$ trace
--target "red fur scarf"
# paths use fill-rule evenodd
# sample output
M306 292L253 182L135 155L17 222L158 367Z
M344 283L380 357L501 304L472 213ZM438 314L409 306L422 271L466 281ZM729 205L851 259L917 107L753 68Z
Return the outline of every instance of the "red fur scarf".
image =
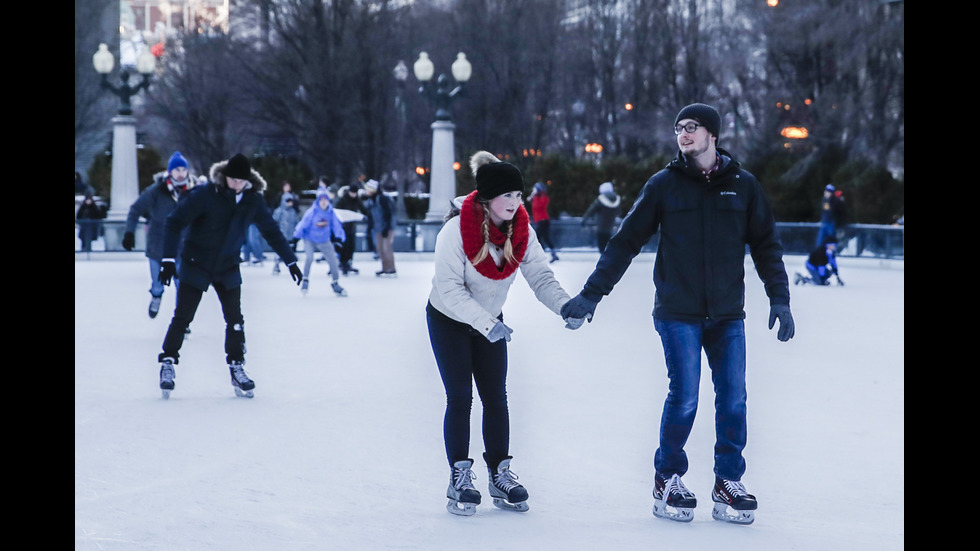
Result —
M514 230L511 237L515 262L511 263L504 261L504 265L500 267L496 265L492 256L488 255L475 267L481 274L490 279L497 280L506 279L517 269L527 250L529 235L529 218L524 206L520 205L513 219ZM465 198L460 213L460 224L464 253L471 262L479 252L485 242L482 233L482 226L484 218L484 211L482 207L476 200L476 190ZM489 240L491 244L503 248L507 238L506 234L500 231L492 222L489 226Z

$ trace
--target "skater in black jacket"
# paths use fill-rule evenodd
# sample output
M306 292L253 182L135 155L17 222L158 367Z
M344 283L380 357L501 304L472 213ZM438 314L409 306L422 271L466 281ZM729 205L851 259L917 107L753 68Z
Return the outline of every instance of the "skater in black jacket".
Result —
M716 146L722 118L713 107L698 103L682 108L673 123L680 153L668 166L650 178L616 234L612 237L580 294L564 305L562 315L573 329L593 317L598 302L612 291L634 258L654 234L660 233L653 277L656 289L653 319L663 345L670 387L662 414L659 449L655 453L654 515L681 521L692 521L696 498L680 480L689 467L684 447L693 426L698 403L702 349L706 354L715 388L716 432L714 467L716 482L712 494L715 518L746 524L752 522L757 502L740 481L746 467L742 453L746 443L746 415L744 305L745 254L747 245L770 302L769 329L779 320L778 339L786 342L794 336L795 327L790 310L788 280L782 258L782 248L776 236L773 214L759 182L728 153Z
M296 264L296 257L272 216L261 194L267 185L259 173L251 169L248 159L241 153L228 160L217 163L210 170L210 183L196 187L177 206L167 219L159 281L167 286L175 276L182 282L178 287L176 309L163 343L163 351L159 354L160 370L160 386L166 399L174 387L174 367L178 362L185 329L194 317L203 294L209 287L213 287L219 299L226 324L225 351L233 386L237 395L251 397L254 383L244 372L245 334L240 300L242 279L239 267L239 253L250 224L255 224L274 250L285 262L294 281L299 284L303 274ZM175 263L179 245L182 262ZM186 227L186 233L181 244L181 234Z

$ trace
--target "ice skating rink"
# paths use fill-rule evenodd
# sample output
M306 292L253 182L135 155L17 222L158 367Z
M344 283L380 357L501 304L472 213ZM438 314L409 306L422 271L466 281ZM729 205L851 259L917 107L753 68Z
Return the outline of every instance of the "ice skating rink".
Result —
M168 287L158 318L147 317L149 276L146 258L136 253L75 255L75 549L96 551L304 550L650 550L891 551L904 548L904 261L840 258L844 287L791 287L796 338L781 344L767 327L769 303L747 256L748 428L745 484L761 503L753 526L737 526L711 520L713 394L706 365L702 378L701 408L687 448L691 469L683 480L699 499L695 521L685 525L652 516L653 458L667 381L661 346L651 320L653 254L640 255L612 294L598 305L594 322L573 333L535 299L519 275L503 313L514 334L508 350L512 467L530 493L530 512L516 513L494 509L487 494L478 398L474 401L471 452L483 501L474 517L452 516L445 510L448 476L441 431L445 397L428 341L424 311L432 274L431 255L398 254L396 279L374 277L381 265L362 252L354 260L362 275L340 279L350 296L341 299L331 291L325 263L315 265L309 293L304 297L286 273L273 277L270 266L242 268L248 374L257 382L254 400L234 397L223 353L224 326L214 291L206 293L183 350L171 399L161 399L156 358L173 309L174 290ZM567 253L552 267L570 294L577 293L594 266L597 253ZM803 256L786 256L788 274L802 270Z

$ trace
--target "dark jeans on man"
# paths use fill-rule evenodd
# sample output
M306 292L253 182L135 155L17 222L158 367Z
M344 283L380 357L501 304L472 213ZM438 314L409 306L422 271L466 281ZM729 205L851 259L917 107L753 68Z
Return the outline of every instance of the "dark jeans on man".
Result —
M447 457L451 466L456 461L469 458L470 418L472 403L472 390L474 380L483 406L483 418L482 427L485 450L485 458L489 465L495 465L509 454L509 416L506 392L507 354L506 341L502 339L494 343L489 342L484 336L469 326L451 319L430 305L426 309L430 341L447 396L447 405L444 420L444 435Z
M241 286L228 288L219 283L212 284L219 299L226 324L225 337L226 362L238 361L243 363L245 350L244 321L241 309ZM177 289L176 305L174 315L163 342L163 350L159 358L170 357L178 363L180 349L184 341L185 331L193 319L204 292L188 284L182 284Z
M683 475L688 471L688 460L684 447L692 429L698 405L701 365L701 350L704 350L711 370L715 393L715 416L716 442L714 450L714 472L718 477L738 481L745 472L745 464L742 454L747 438L745 369L746 365L744 325L743 320L707 320L692 322L656 319L654 323L663 345L669 380L669 390L662 415L659 446L654 459L656 471L668 477L674 474Z

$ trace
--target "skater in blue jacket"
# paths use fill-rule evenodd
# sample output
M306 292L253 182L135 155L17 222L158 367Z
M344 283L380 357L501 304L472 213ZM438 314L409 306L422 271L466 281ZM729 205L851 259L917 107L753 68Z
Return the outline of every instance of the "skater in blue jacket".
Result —
M836 258L836 245L837 241L834 236L826 236L822 245L812 250L804 264L811 277L806 277L799 273L795 274L794 284L798 285L803 284L830 285L830 277L835 276L838 286L844 286L843 282L840 278Z
M303 274L301 289L304 294L308 291L310 274L316 251L320 251L330 266L331 285L334 292L339 296L347 296L346 291L338 284L340 269L338 259L338 254L334 247L335 242L342 244L347 238L346 234L339 219L334 211L331 203L328 189L324 186L317 189L316 201L306 211L294 230L293 237L303 241L306 258Z

